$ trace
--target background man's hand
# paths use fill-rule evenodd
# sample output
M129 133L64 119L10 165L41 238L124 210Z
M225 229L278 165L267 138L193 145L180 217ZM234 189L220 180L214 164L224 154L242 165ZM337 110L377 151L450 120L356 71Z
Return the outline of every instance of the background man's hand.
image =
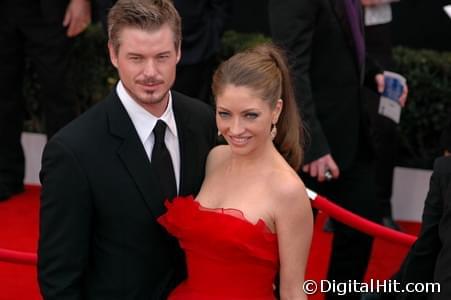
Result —
M65 17L64 16L63 26L67 27L67 37L74 37L81 33L88 27L91 22L91 3L87 0L71 0L66 10Z
M384 75L380 73L376 75L375 76L375 80L377 88L377 90L379 93L383 93L385 86L385 84ZM403 92L399 99L399 100L401 107L404 107L407 101L408 92L408 88L407 83L403 86Z
M302 169L304 172L309 173L311 177L316 177L319 182L322 182L326 180L325 175L326 171L330 171L332 175L332 178L338 178L340 174L339 168L330 154L328 154L316 160L304 165Z

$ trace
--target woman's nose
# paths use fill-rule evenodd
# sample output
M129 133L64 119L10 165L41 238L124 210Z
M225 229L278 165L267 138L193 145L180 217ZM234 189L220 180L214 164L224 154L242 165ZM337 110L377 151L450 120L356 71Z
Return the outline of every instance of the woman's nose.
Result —
M242 133L244 130L244 126L243 128L242 123L239 118L235 118L232 122L230 128L230 133L234 135L238 135Z

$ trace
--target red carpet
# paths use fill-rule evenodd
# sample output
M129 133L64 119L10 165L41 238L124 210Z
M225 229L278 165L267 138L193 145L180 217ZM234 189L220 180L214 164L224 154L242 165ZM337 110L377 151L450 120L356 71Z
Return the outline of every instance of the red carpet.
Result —
M27 187L26 192L6 202L0 202L0 248L3 248L20 251L35 252L37 247L38 226L39 192L39 187ZM41 299L36 280L36 272L35 267L0 262L0 300L36 300ZM367 276L367 280L371 278L378 279L386 279L397 269L408 249L398 245L380 240L376 240ZM307 279L313 279L317 281L325 278L327 267L332 234L322 232L322 228L325 218L324 214L319 214L315 226L315 230L307 272ZM403 222L401 226L405 232L416 234L419 229L419 224ZM308 298L314 300L323 299L322 295L318 294Z
M12 250L32 252L36 252L38 231L39 187L27 187L26 192L11 199L5 202L0 202L0 248L4 248ZM36 271L35 267L27 265L20 265L9 263L4 263L0 261L0 300L33 300L42 299L39 295L36 277Z

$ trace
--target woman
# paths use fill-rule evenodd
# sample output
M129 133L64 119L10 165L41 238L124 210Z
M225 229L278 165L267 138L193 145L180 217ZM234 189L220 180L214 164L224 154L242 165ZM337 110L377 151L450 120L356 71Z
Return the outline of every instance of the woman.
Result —
M296 172L301 163L302 151L300 147L302 137L299 118L286 61L280 51L272 45L266 44L236 55L220 65L213 78L213 91L216 101L216 120L219 131L224 137L228 145L218 146L211 151L207 160L205 180L196 199L179 198L167 203L168 212L158 220L169 232L178 238L186 254L188 266L188 278L171 295L169 299L274 299L273 284L276 273L280 274L280 299L306 299L302 286L312 233L313 221L310 204L303 184Z

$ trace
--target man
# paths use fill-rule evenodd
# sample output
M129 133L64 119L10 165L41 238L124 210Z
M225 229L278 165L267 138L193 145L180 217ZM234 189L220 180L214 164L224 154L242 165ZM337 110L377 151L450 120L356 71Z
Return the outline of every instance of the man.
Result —
M41 176L42 186L38 259L39 284L44 299L165 299L168 294L185 276L183 255L175 239L171 238L155 219L164 212L164 200L179 195L197 194L202 182L206 157L216 138L214 115L209 107L201 102L169 90L175 79L176 64L180 58L181 29L179 16L169 0L119 0L109 12L109 51L112 63L118 70L120 81L108 97L55 135L44 150Z
M382 223L385 226L396 230L400 230L400 228L393 219L391 201L393 185L394 170L399 139L397 128L397 123L379 113L379 109L380 95L366 89L366 95L369 114L371 122L371 134L375 152L375 169L376 191L376 200L381 213ZM386 70L393 70L394 64L392 55L391 34L391 22L392 18L391 3L398 0L359 0L364 8L365 24L365 43L368 55L376 59L379 64Z
M77 110L75 94L66 78L68 65L74 37L84 31L91 22L91 7L88 0L4 0L1 5L0 16L2 21L0 25L0 54L2 58L0 65L0 201L8 199L12 196L23 191L23 184L25 164L23 151L21 143L21 135L25 114L25 102L22 96L22 87L25 57L29 58L38 76L42 94L42 110L44 114L46 131L48 138L77 116Z
M441 136L441 144L443 151L443 156L436 159L434 165L433 172L430 180L430 184L423 211L421 229L417 240L412 246L405 258L398 272L394 277L403 286L410 283L436 283L440 285L440 294L437 290L433 293L430 287L429 292L419 293L409 293L394 295L380 295L372 297L375 299L393 299L408 300L424 300L428 299L439 300L451 299L451 235L449 234L451 229L451 119Z
M345 208L371 220L378 220L375 206L371 148L370 144L368 122L362 95L363 78L374 85L375 79L379 93L383 90L383 75L378 73L378 68L365 68L365 54L360 5L357 0L274 0L269 2L270 27L274 39L289 50L288 54L292 59L296 95L310 138L301 175L307 187L311 188L333 200ZM328 275L328 279L343 282L350 280L362 282L370 255L372 238L344 225L336 223ZM346 299L359 299L359 295L346 294ZM325 298L330 299L341 297L331 293Z
M412 284L419 284L429 285L425 291L421 292L402 293L398 292L388 293L373 293L364 295L361 300L425 300L429 299L438 300L448 300L451 296L451 271L450 267L451 255L451 236L449 232L451 228L451 119L441 136L441 146L443 150L443 156L437 158L434 163L433 172L431 176L429 188L425 201L422 217L420 233L404 259L399 269L390 279L398 283L398 290L407 289L406 285L409 284L412 290Z

